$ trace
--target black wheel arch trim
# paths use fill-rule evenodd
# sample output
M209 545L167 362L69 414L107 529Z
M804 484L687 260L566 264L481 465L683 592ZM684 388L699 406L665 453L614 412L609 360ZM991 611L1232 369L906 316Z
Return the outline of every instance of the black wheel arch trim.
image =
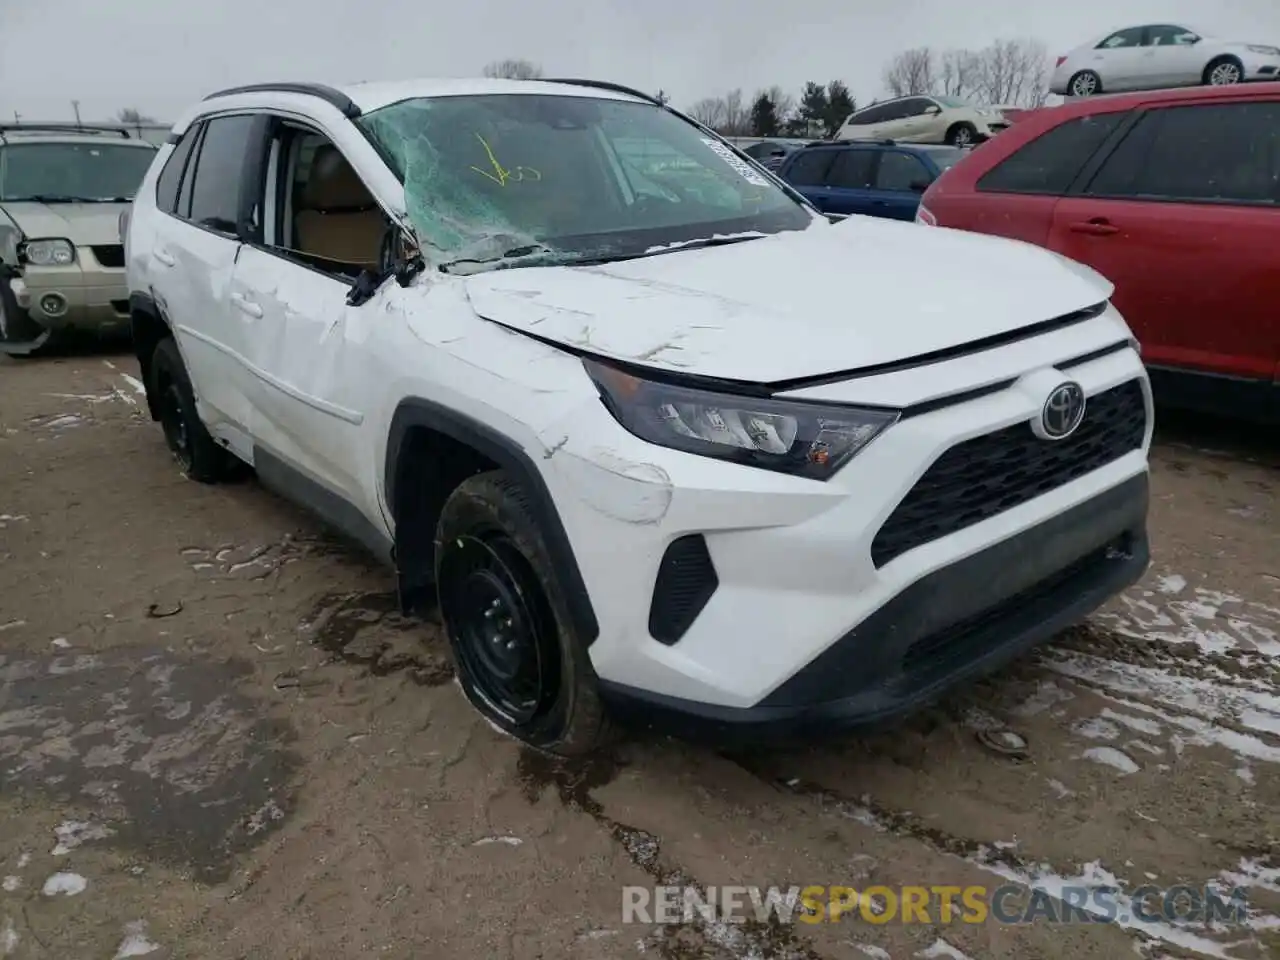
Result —
M398 464L404 442L412 428L421 427L438 432L472 448L511 474L526 489L543 530L547 547L562 579L567 605L576 630L589 647L599 635L599 625L570 542L553 499L539 470L525 448L513 439L470 417L423 398L413 397L401 400L392 418L385 455L384 486L387 508L392 517L396 516Z

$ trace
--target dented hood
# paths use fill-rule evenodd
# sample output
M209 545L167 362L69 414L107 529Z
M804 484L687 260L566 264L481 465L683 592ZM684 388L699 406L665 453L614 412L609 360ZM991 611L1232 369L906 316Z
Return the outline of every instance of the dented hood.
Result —
M28 239L65 239L78 246L120 244L119 221L120 214L131 207L129 202L118 203L108 202L47 204L31 201L7 201L0 205Z
M681 250L600 266L519 268L472 275L464 280L475 312L492 322L595 355L704 376L763 383L803 378L902 360L1036 324L1098 303L1110 297L1112 286L1099 275L1052 252L1023 243L940 228L858 217L843 222L724 246Z

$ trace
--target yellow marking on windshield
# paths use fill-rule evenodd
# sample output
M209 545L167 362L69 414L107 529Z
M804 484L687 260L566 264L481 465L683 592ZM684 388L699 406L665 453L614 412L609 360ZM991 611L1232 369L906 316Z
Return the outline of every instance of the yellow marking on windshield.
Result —
M492 148L482 135L475 133L477 138L483 147L490 163L492 169L487 169L472 165L471 169L501 186L505 187L509 182L538 181L542 179L541 173L535 169L529 167L517 166L511 169L504 168L497 158Z

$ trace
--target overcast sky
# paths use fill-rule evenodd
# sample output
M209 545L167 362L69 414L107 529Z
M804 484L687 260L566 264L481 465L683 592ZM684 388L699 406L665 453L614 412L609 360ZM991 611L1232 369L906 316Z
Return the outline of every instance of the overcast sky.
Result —
M895 51L913 46L980 47L997 37L1038 37L1056 54L1117 26L1170 21L1229 38L1280 43L1280 0L1084 0L1076 3L1020 0L593 0L247 0L0 0L0 119L72 119L71 100L79 100L83 119L107 119L126 106L168 121L184 106L219 87L272 79L352 80L475 75L492 59L521 56L541 63L548 75L587 76L668 92L679 107L741 85L749 92L775 83L795 92L806 80L844 79L860 101L883 95L881 67Z

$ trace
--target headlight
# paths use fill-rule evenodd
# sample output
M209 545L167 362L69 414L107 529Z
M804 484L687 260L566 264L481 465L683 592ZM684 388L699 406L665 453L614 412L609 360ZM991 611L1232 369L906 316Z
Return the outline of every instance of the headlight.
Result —
M1280 56L1280 48L1263 45L1247 45L1247 49L1252 52L1272 56Z
M75 251L70 241L59 239L29 241L22 246L21 253L27 263L38 266L67 265L73 263L75 259Z
M829 478L899 417L897 410L844 407L798 401L724 394L645 380L592 360L583 360L587 372L599 389L605 405L624 428L646 442L695 454L819 480Z

